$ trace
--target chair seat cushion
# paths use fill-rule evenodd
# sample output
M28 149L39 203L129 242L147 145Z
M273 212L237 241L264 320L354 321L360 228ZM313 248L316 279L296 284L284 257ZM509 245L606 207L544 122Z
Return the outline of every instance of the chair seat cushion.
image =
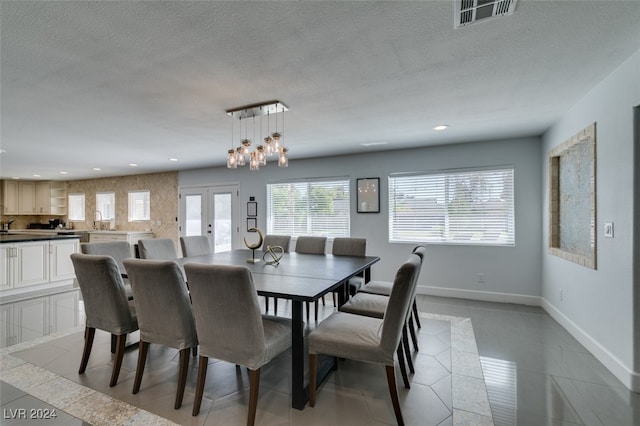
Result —
M370 281L359 289L359 292L374 294L384 295L386 296L390 295L393 284L392 282L384 281Z
M264 364L287 349L291 344L292 332L291 319L272 316L263 315L263 324L266 350Z
M319 324L308 336L309 348L309 354L324 354L337 357L376 363L382 363L393 366L394 354L393 350L389 353L382 348L380 343L383 321L380 319L340 312L335 312Z
M381 295L364 293L357 293L344 304L340 307L340 311L354 314L367 316L377 318L383 318L389 301L389 297Z
M356 276L349 279L348 283L351 290L354 292L358 291L364 284L364 279L365 278Z

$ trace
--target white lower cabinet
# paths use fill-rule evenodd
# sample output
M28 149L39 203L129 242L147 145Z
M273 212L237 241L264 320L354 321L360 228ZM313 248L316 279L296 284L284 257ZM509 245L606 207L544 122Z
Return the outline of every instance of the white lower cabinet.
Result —
M79 238L51 240L10 244L0 244L0 290L29 289L25 287L72 280L75 276L73 265L70 258L71 254L79 251Z
M20 287L46 283L49 281L49 241L41 241L39 242L28 242L16 244L16 260L15 287Z
M48 335L52 333L73 328L79 325L79 289L72 290L45 296L26 299L0 305L0 347L6 347Z

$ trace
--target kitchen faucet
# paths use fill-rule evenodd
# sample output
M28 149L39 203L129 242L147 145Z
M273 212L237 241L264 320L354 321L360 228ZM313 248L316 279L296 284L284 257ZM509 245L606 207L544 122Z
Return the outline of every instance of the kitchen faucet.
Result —
M95 214L99 215L100 220L97 222L98 224L97 226L95 219L94 222L94 229L101 230L102 228L102 223L103 219L101 211L97 210L96 210Z

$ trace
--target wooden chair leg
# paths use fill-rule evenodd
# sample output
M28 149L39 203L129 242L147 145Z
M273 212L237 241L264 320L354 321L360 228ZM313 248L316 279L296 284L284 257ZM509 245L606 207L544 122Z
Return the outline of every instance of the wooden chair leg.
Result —
M150 343L140 340L139 344L138 359L136 371L132 393L136 395L139 391L145 367L148 350Z
M277 315L278 307L278 299L276 298L274 298L274 315Z
M265 296L265 313L268 313L269 309L269 297L267 296Z
M309 315L310 306L309 302L305 302L306 308L306 319L307 323L309 322L309 318L310 314Z
M319 305L317 300L315 303L315 321L317 324L318 320ZM323 306L324 304L324 298L323 300Z
M199 347L196 346L192 347L192 356L195 357L197 356L198 352L198 348Z
M126 341L127 333L117 336L116 346L116 350L112 374L109 387L112 387L116 385L121 367L126 345Z
M395 369L393 365L391 366L387 365L386 368L387 378L389 389L390 394L398 426L404 426L404 423L400 406L399 401L396 384L395 373Z
M416 322L418 330L419 329L421 329L421 324L419 318L419 314L418 312L416 300L414 298L413 304L413 308L414 318Z
M400 342L398 346L397 351L398 359L405 388L410 389L410 385L407 374L405 364L405 358L402 347L402 342Z
M247 426L253 426L255 422L259 390L260 378L260 368L254 370L249 370L250 380L250 395L249 408L247 420Z
M84 340L84 344L83 353L79 370L79 374L83 374L85 372L88 362L92 348L93 343L96 329L92 327L85 327Z
M309 354L309 403L310 407L314 407L316 402L316 397L317 375L317 354Z
M193 408L192 412L192 416L197 416L199 413L203 396L204 387L206 379L208 363L208 357L202 356L202 354L199 358L198 375L196 387L196 391L195 395Z
M187 348L180 350L180 356L179 377L178 386L174 408L177 409L181 407L184 394L187 377L188 368L189 362L189 356L190 348Z
M415 370L413 365L411 353L409 345L407 327L406 322L402 330L402 343L404 347L405 356L406 358L408 367L411 374L415 374Z
M413 321L414 315L412 314L411 313L408 326L409 328L410 335L412 339L413 344L415 352L419 352L418 340L417 337Z

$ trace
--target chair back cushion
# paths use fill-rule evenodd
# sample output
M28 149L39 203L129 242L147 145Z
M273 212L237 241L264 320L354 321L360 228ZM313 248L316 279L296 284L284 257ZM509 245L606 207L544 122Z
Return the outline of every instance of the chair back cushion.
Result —
M138 329L135 313L131 308L125 292L122 276L114 259L108 256L73 253L71 259L74 266L75 273L82 295L86 316L86 326L103 330L118 335L132 332Z
M275 247L273 246L279 246L283 248L284 252L289 252L289 248L291 237L286 235L279 235L267 234L264 238L262 248L265 251L267 246Z
M325 254L326 237L301 236L297 238L295 250L297 253L316 254Z
M420 259L418 255L411 254L408 260L402 264L396 273L384 316L380 343L384 350L393 353L396 349L400 340L403 325L413 300L417 282L416 275L420 265Z
M160 344L178 349L190 348L199 345L190 301L182 270L175 261L136 259L128 259L124 261L133 292L141 339L146 342Z
M336 255L349 256L365 256L366 250L366 238L352 238L338 237L334 238L332 250L332 254Z
M178 258L173 240L168 238L152 238L150 239L141 239L138 243L140 258L145 259L168 260L174 260Z
M126 273L123 264L123 259L132 258L133 256L131 252L130 244L126 241L115 241L113 242L85 243L81 243L81 252L85 254L98 255L104 255L111 256L116 262L122 275Z
M212 253L208 238L205 236L187 236L183 237L180 237L180 241L183 257L205 255Z
M192 304L200 345L201 354L254 369L258 368L268 361L265 346L265 336L258 297L250 270L244 266L212 265L189 263L184 266L192 298Z

